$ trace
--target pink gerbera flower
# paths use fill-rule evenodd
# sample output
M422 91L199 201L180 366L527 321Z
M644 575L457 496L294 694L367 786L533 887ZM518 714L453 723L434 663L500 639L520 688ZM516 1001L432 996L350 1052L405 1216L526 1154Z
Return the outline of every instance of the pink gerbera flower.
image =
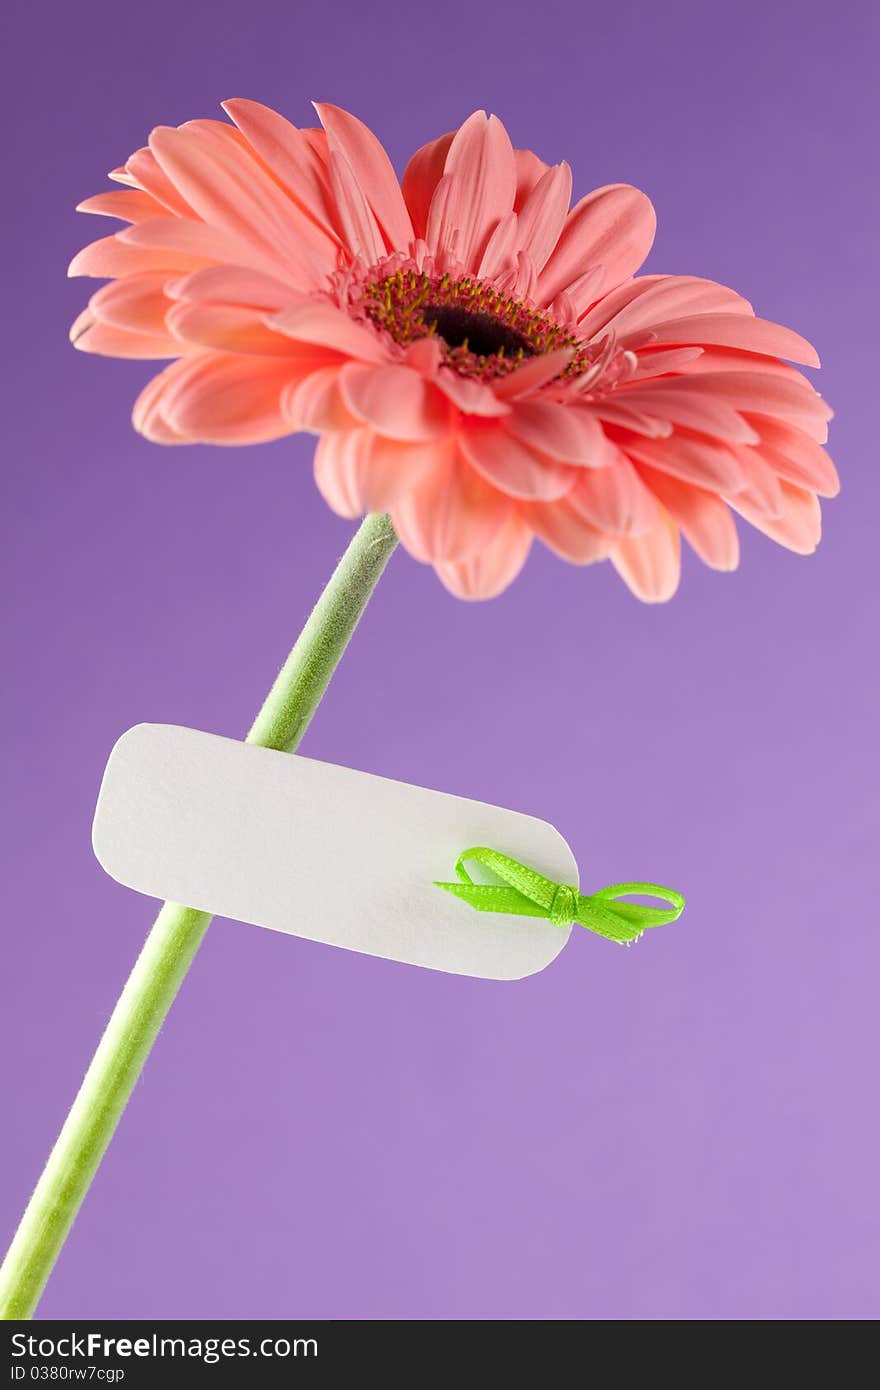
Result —
M656 218L647 196L626 184L599 188L570 209L571 173L566 163L550 167L530 152L513 149L502 122L481 112L413 155L400 184L380 143L361 122L333 105L317 106L324 129L297 129L263 105L238 99L224 105L234 125L204 119L154 130L148 143L110 176L127 187L86 200L80 210L117 217L132 225L83 249L70 272L108 279L71 330L78 348L116 356L176 359L149 383L134 407L134 426L156 443L249 444L304 430L317 433L316 482L331 507L345 517L388 510L403 545L461 598L489 598L512 582L536 537L575 564L607 558L643 600L666 600L678 586L680 533L709 566L728 571L738 564L737 536L731 508L780 543L802 553L814 550L821 529L818 499L837 492L836 470L822 448L831 412L804 376L781 359L818 366L811 346L790 330L755 317L751 305L729 288L690 276L636 275L652 244Z

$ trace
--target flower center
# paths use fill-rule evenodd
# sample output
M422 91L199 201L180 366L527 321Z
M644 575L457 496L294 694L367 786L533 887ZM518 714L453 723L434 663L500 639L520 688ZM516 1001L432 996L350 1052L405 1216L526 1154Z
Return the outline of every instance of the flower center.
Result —
M466 308L460 305L429 304L422 307L422 318L429 332L438 334L452 351L462 348L479 357L534 356L536 351L526 336L495 315Z
M576 353L561 376L578 376L590 363L585 345L571 330L562 327L545 311L508 296L494 286L469 276L433 276L411 268L397 270L363 286L360 302L361 311L402 347L430 335L442 341L444 363L463 376L489 380L505 375L520 365L524 359L569 346Z

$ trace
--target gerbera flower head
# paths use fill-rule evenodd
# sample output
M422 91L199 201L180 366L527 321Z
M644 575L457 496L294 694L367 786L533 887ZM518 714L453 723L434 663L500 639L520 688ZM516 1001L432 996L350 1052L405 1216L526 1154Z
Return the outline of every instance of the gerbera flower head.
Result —
M710 567L733 570L739 557L732 509L789 549L809 553L820 538L819 496L833 496L839 484L823 445L831 410L792 363L819 365L811 345L789 330L756 317L749 302L721 284L689 276L637 275L652 243L656 218L647 196L629 185L603 186L571 206L571 172L512 146L503 124L481 111L413 155L400 183L380 142L358 119L331 105L317 106L323 129L298 129L258 102L235 100L224 105L233 124L205 119L154 130L147 144L110 175L123 187L86 200L79 208L123 220L130 225L84 248L70 272L107 279L71 329L77 348L115 356L174 359L144 389L134 408L135 427L156 443L250 444L304 430L318 434L314 477L329 506L345 517L388 510L403 545L461 598L489 598L517 575L536 536L563 558L580 564L608 558L643 600L666 600L678 585L681 534Z

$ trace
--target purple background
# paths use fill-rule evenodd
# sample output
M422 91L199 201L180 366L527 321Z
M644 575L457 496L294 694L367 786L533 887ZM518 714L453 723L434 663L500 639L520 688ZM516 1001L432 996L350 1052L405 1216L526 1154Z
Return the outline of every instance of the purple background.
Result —
M243 731L351 529L327 511L311 483L308 438L239 451L162 451L133 435L127 412L150 367L75 355L65 333L89 286L63 280L67 258L99 228L71 210L155 125L213 113L224 96L253 95L307 124L309 96L346 104L376 128L396 162L482 105L503 116L515 141L574 165L576 193L618 179L642 185L657 202L660 228L650 268L717 277L817 342L825 363L820 386L839 412L831 443L845 482L817 556L802 560L747 532L740 573L717 576L688 557L680 596L662 609L639 606L607 566L579 571L540 551L504 598L478 607L459 604L404 553L397 556L303 747L310 755L508 805L552 819L571 841L587 885L642 875L682 887L687 916L625 952L581 933L547 972L513 987L444 977L225 922L215 924L162 1036L40 1308L42 1317L701 1319L861 1319L877 1315L876 912L878 659L876 642L877 364L870 300L878 231L869 174L877 137L872 80L878 33L870 4L597 4L580 0L445 0L441 6L154 0L135 18L113 3L13 4L5 144L16 192L6 213L6 510L3 561L12 595L3 638L4 900L0 1024L4 1062L0 1243L13 1227L151 917L151 904L106 879L90 853L90 820L102 766L116 735L139 720L179 722L235 736Z

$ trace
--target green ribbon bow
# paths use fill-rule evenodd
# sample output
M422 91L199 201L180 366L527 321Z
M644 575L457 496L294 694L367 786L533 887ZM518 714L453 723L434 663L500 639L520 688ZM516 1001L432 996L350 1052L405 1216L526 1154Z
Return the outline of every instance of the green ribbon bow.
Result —
M457 896L479 911L547 918L555 926L566 927L576 923L608 939L628 945L639 938L645 929L676 920L685 906L684 896L672 889L646 881L614 884L585 896L571 886L553 881L518 861L490 848L475 847L462 852L455 866L459 883L435 882L436 886ZM473 880L464 866L466 861L475 861L493 874L501 883L480 883ZM668 909L618 901L625 895L653 896L669 903Z

